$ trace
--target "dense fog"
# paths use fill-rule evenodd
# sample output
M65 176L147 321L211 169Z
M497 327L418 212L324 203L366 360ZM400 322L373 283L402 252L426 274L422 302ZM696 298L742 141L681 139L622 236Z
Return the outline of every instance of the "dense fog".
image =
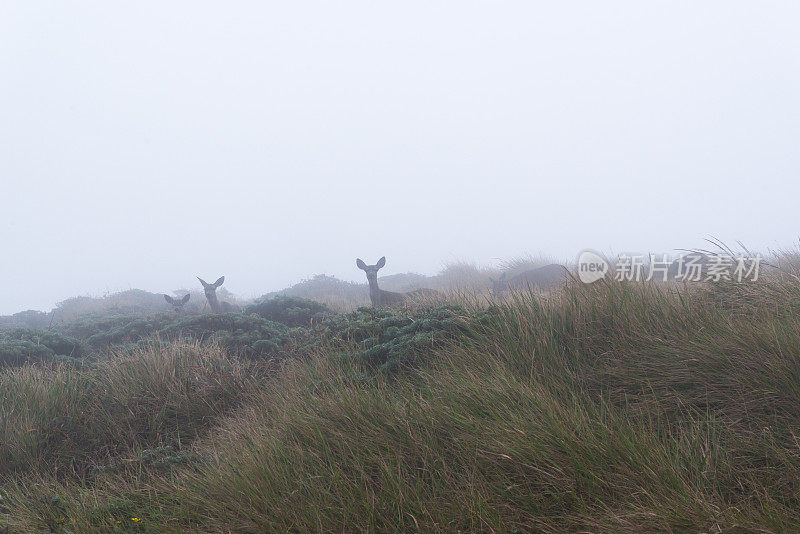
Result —
M246 299L321 273L365 283L355 258L371 263L386 255L386 275L409 272L433 275L449 263L467 260L486 267L527 254L544 254L560 261L574 261L580 250L658 252L705 246L709 236L763 251L796 246L800 123L800 4L793 2L415 2L82 2L4 2L0 7L0 233L3 252L1 314L50 307L75 295L99 295L134 288L166 293L178 288L202 290L196 276L212 281L225 274L225 289Z

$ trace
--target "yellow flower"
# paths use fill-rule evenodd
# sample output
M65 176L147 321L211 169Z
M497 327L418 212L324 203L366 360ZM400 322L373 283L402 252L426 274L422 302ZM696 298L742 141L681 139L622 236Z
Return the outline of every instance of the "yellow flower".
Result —
M131 521L136 522L142 521L141 520L141 519L137 517L131 517Z

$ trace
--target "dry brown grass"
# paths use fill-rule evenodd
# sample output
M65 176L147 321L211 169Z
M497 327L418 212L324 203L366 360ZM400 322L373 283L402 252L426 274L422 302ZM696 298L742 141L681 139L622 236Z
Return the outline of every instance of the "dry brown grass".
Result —
M236 371L217 379L219 355L207 357L199 369L177 363L137 365L111 380L123 398L151 407L164 403L170 414L198 409L204 430L185 449L198 461L166 468L138 462L136 468L102 474L90 481L53 475L40 467L5 479L2 521L19 531L67 528L73 532L140 530L220 532L463 531L504 532L797 532L800 525L800 282L775 276L760 283L689 288L609 282L569 286L544 298L523 292L495 305L474 296L463 302L468 333L424 358L424 366L391 376L371 372L347 356L348 347L324 347L310 359L292 361L272 379L252 382ZM12 403L10 414L28 410L40 393ZM198 395L182 394L197 372L202 377ZM235 399L246 388L241 404L217 404L209 399ZM159 424L141 422L124 428L160 429ZM106 434L88 425L86 434L106 438Z

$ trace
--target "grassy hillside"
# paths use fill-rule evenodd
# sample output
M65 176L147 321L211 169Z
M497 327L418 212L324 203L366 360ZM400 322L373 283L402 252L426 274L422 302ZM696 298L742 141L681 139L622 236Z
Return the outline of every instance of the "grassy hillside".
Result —
M68 327L74 323L109 316L146 316L172 312L173 308L164 300L163 294L132 289L97 297L73 297L60 302L49 312L30 310L0 317L0 331L19 329L57 329ZM445 292L486 293L492 288L491 279L499 277L502 272L509 278L521 272L554 262L544 257L525 256L505 261L499 269L463 262L450 264L433 276L410 273L390 274L379 278L380 288L392 291L407 292L422 288L430 288ZM265 294L259 300L277 297L293 297L315 300L338 312L348 312L370 304L369 289L365 279L360 283L346 281L324 274L318 274L283 289ZM182 311L189 314L210 313L210 309L203 291L196 288L191 290L183 288L171 292L171 296L180 298L189 293L190 299ZM238 299L223 286L218 291L219 299L244 307L252 302Z
M279 333L280 343L267 352L254 354L224 347L225 336L203 336L190 329L162 338L159 327L139 343L111 344L84 365L49 358L5 367L0 373L0 521L8 532L304 531L689 532L795 532L800 528L800 283L793 277L773 277L754 283L686 288L609 282L572 286L546 297L521 293L505 302L464 301L459 305L391 311L363 309L347 314L286 311L262 303L259 336ZM233 330L236 338L252 339L244 332Z
M523 257L505 262L500 269L480 266L470 263L462 262L449 264L436 275L428 276L412 273L403 273L379 276L379 285L381 289L400 292L408 292L423 288L433 289L443 292L478 294L489 292L492 286L491 278L498 278L503 271L509 277L523 271L541 266L549 262L541 258ZM265 295L265 297L288 296L311 299L324 303L333 309L342 312L348 312L362 306L370 306L369 289L365 278L363 283L346 282L331 276L321 274L299 282L285 289Z

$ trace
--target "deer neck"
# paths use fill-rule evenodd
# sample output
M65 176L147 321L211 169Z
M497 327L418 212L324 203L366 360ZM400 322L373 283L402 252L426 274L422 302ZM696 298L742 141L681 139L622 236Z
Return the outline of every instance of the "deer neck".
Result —
M220 305L215 292L206 292L206 296L210 306L213 312L219 313L220 309Z
M378 286L377 279L377 275L373 278L368 276L368 280L370 292L370 298L372 302L373 306L379 305L381 301L381 291Z

